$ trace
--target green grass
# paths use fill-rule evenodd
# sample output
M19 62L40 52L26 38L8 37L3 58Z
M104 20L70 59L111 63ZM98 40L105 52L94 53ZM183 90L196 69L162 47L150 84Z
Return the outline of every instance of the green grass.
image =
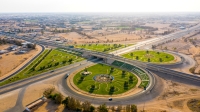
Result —
M81 45L77 45L74 47L79 48L83 48L89 50L97 51L104 52L109 52L119 49L124 48L131 45L131 44L124 46L126 45L118 44L85 44Z
M142 81L142 83L138 86L141 88L147 87L147 86L149 83L149 81Z
M24 69L16 75L0 83L0 86L13 82L30 77L41 73L46 72L50 70L51 70L64 66L71 64L68 61L70 59L74 60L71 62L73 63L77 62L83 60L85 60L77 55L70 53L68 53L64 51L61 50L63 49L55 49L51 51L50 50L46 50L37 58L29 65ZM55 62L56 63L59 62L59 65L55 66ZM42 69L41 71L41 67L45 67L45 69ZM33 66L34 66L35 70L32 70ZM67 62L65 63L62 62L66 60ZM49 53L46 57L45 55L49 52ZM48 65L53 65L50 67L48 67Z
M142 28L135 28L135 30L142 30Z
M117 28L122 29L126 29L131 27L128 26L118 26Z
M96 94L104 95L119 94L123 93L135 87L138 81L137 77L133 74L129 72L126 72L125 75L122 75L122 70L115 68L114 67L114 72L110 74L114 77L114 80L111 82L105 82L101 83L94 80L93 81L93 77L99 74L109 74L111 67L103 64L99 64L92 66L86 69L92 73L91 75L85 76L84 80L81 82L79 82L80 77L82 76L81 74L84 70L81 71L76 74L73 79L74 84L80 89L84 91L92 93ZM111 86L113 86L115 87L115 91L112 93L109 92L109 90ZM95 90L92 92L90 90L90 88L92 84L95 84ZM130 83L129 84L128 88L124 88L124 82L126 81ZM129 77L129 76L133 76L133 82L129 82Z
M174 61L174 56L170 54L162 52L159 52L159 53L156 51L148 51L148 54L147 51L135 51L133 52L131 52L126 54L122 55L123 57L131 59L136 60L137 55L138 56L138 60L141 61L145 62L160 63L170 63ZM131 57L131 53L134 55L132 56ZM147 60L150 59L149 61Z

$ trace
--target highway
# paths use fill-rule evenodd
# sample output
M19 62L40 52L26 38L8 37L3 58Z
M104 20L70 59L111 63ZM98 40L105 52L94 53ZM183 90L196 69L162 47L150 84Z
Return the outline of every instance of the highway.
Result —
M12 83L2 86L0 86L0 94L3 94L7 92L15 90L20 88L34 83L48 78L58 75L62 73L64 73L68 70L72 70L73 72L73 68L80 67L85 67L89 65L87 64L90 64L96 61L96 59L92 60L86 60L79 62L66 66L56 69L55 72L44 72L46 73L39 74L35 76L30 77L16 82Z
M70 50L74 51L83 52L87 52L94 56L104 58L110 58L128 63L133 64L140 67L144 69L148 69L150 71L154 74L155 72L155 85L150 92L143 94L139 94L137 95L120 98L116 98L111 101L111 102L104 98L99 98L93 97L83 96L75 92L68 88L65 78L60 79L58 86L62 86L64 88L60 91L66 95L73 96L78 99L85 101L85 100L90 101L94 104L99 104L106 103L109 105L131 104L133 103L136 104L142 103L146 101L149 101L157 97L163 90L163 83L160 77L176 81L194 85L199 86L200 86L200 78L194 75L178 72L170 69L170 67L168 68L152 64L126 59L119 56L118 55L129 52L136 49L140 48L150 48L150 46L168 41L177 38L179 38L188 33L194 30L199 29L200 29L200 28L199 24L197 26L168 35L138 43L132 46L112 52L111 54L107 54L99 52L90 51L81 49L70 48L63 46L65 45L55 43L53 42L48 42L41 40L39 40L39 41L24 37L17 37L15 38L19 38L32 42L36 42L34 43L50 46L59 47ZM70 73L75 71L79 69L90 65L95 63L98 60L93 60L95 61L84 61L77 63L58 69L53 73L48 73L50 72L45 73L26 79L10 84L0 87L0 94L3 94L10 91L29 85L34 83L54 76L63 73ZM193 62L189 60L191 63L188 64L194 64ZM183 56L183 58L187 58L185 57ZM81 65L79 64L82 63Z
M119 55L129 52L133 50L140 49L151 49L152 47L152 45L156 45L160 44L165 43L168 41L169 41L180 38L189 33L192 31L196 30L200 30L200 26L198 23L198 25L187 29L176 32L168 35L155 38L140 42L139 42L136 44L132 46L131 46L121 49L111 52L111 54Z

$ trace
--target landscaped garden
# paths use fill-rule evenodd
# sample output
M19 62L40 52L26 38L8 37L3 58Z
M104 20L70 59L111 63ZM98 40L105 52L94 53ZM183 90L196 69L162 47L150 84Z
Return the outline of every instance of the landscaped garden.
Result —
M82 58L78 55L80 54L75 52L70 52L63 49L47 49L37 58L30 64L24 69L16 75L12 77L7 80L0 83L0 86L13 82L19 80L32 76L51 70L64 66L66 66L73 63L84 60L84 58Z
M120 94L125 92L135 87L138 82L138 81L137 77L133 74L129 72L121 70L117 68L112 67L102 64L99 64L92 66L81 71L76 74L73 79L74 84L80 89L87 92L96 94L105 95Z
M140 50L142 51L135 51L122 55L123 57L135 60L137 60L145 62L160 63L172 63L174 60L174 56L170 54L164 52L156 51L151 51L145 50L147 51L143 50L144 51Z
M119 49L126 47L131 45L132 44L128 45L125 45L127 46L120 44L81 44L83 45L79 44L81 45L75 45L76 48L81 48L89 50L97 51L104 52L109 52Z

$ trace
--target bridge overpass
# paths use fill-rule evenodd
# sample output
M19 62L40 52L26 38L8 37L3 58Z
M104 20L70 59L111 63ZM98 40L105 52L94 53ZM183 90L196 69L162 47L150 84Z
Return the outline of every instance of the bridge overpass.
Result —
M78 48L70 48L66 46L59 44L52 43L40 41L34 41L30 39L26 38L20 38L27 41L34 42L38 44L40 44L52 46L57 47L71 51L78 52L82 53L82 56L86 58L97 57L97 58L101 58L103 59L105 63L110 63L114 61L115 60L121 61L127 63L129 63L142 68L145 69L157 71L167 74L179 77L185 78L191 80L197 81L200 82L200 77L196 76L197 75L188 74L180 72L170 69L157 65L145 62L138 61L136 60L132 60L121 57L117 55L111 54L107 54L102 52L92 51L84 49ZM132 48L131 46L130 49ZM126 47L125 49L127 49Z

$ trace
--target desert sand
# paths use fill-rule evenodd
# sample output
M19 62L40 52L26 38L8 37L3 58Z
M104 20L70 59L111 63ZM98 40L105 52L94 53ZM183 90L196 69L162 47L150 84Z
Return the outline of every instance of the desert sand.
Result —
M6 54L1 55L2 57L2 59L0 59L0 77L3 78L6 76L10 75L12 73L17 70L25 64L35 56L42 50L40 46L36 46L36 50L32 50L28 52L25 54L20 54L18 55L14 54L15 51L10 52ZM4 49L9 47L11 45L2 45L1 47L0 45L0 49Z
M18 96L19 92L19 89L2 95L0 95L0 103L1 107L0 105L0 111L4 111L11 108L15 106Z

